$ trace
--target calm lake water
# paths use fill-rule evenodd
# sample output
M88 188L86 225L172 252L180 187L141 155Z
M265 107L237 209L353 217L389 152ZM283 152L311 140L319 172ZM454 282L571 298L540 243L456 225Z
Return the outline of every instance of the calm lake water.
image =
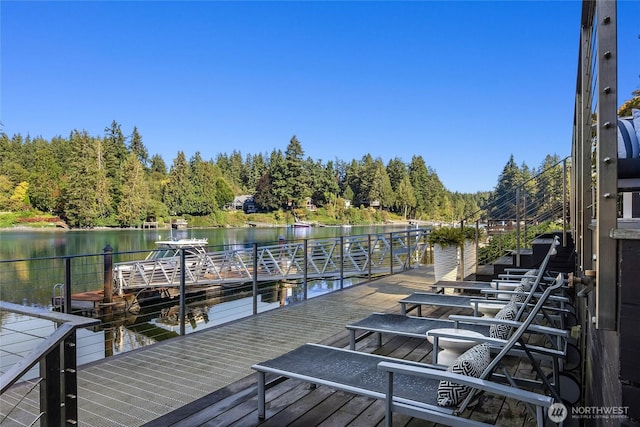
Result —
M354 227L349 228L337 227L315 227L303 229L288 227L270 228L209 229L169 230L81 230L77 231L53 230L42 231L8 230L0 231L0 261L17 260L10 262L0 262L0 300L21 304L47 307L51 305L54 284L64 282L65 266L61 259L44 260L35 258L90 255L92 256L72 258L72 292L102 289L103 262L102 251L109 244L115 253L124 252L126 254L114 256L114 262L144 258L147 252L155 248L155 241L176 238L207 238L211 246L226 245L276 244L281 235L288 241L310 238L325 238L400 231L407 228L378 226ZM79 350L84 362L138 348L179 334L178 305L168 305L161 309L147 310L122 316L94 331L83 331L79 337ZM252 297L239 293L235 299L212 299L190 304L186 328L186 334L252 314ZM46 321L29 319L3 312L0 318L0 339L6 349L10 344L9 337L16 326L46 330L52 326ZM285 303L297 302L303 297L300 289L289 289L284 297L274 289L259 293L258 312L274 309ZM308 297L320 295L338 287L333 281L317 281L308 283ZM345 286L353 284L347 279Z

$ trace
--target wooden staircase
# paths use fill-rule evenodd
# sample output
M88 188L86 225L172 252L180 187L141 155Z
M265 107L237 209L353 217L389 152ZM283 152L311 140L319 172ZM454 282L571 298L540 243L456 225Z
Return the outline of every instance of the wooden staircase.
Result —
M483 266L479 266L476 274L474 280L483 281L490 281L495 279L507 269L512 268L537 268L541 263L548 250L553 238L557 236L561 242L557 250L558 253L549 261L548 270L556 272L560 272L567 273L575 271L575 251L574 242L572 237L568 232L566 245L562 241L562 232L555 232L539 235L533 240L531 249L522 249L520 252L520 262L519 267L516 261L517 255L515 251L512 251L489 264Z

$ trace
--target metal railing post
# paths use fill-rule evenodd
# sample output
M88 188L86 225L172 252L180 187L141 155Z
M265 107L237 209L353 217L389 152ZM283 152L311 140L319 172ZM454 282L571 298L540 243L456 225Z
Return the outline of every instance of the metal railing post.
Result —
M308 276L308 239L305 238L303 241L304 262L303 267L303 282L304 300L307 300L308 296L308 284L307 280Z
M340 289L344 289L344 236L340 236L340 240L339 238L340 244Z
M392 275L394 274L393 263L394 259L393 254L393 232L390 232L390 274Z
M407 261L405 264L406 268L404 269L411 269L411 259L413 255L413 251L411 241L411 233L408 229L405 235L407 235L406 239L407 249L408 250L407 255ZM417 238L418 234L416 231L416 250L417 248Z
M253 270L252 293L252 306L253 304L252 312L255 316L258 311L258 252L258 245L255 241L252 246L253 252Z
M520 234L520 189L519 186L516 190L516 204L515 208L516 224L516 267L520 267L520 249L521 245Z
M67 256L64 260L65 268L64 294L64 312L70 314L72 310L71 309L71 289L72 281L71 258Z
M183 336L186 333L185 328L186 306L186 255L185 250L183 247L180 251L180 288L179 321L179 335Z
M63 410L64 414L63 419L65 424L77 425L78 419L77 394L77 348L76 343L77 333L75 329L72 334L64 340L62 344L64 348L64 406Z
M44 381L44 385L40 385L40 411L45 415L41 419L41 427L56 427L60 425L63 419L61 394L62 390L62 374L60 369L61 365L61 354L60 347L65 343L60 343L53 350L48 352L44 358L40 360L40 375Z
M368 240L368 279L370 282L372 275L372 261L371 259L372 255L372 251L371 234L367 234Z

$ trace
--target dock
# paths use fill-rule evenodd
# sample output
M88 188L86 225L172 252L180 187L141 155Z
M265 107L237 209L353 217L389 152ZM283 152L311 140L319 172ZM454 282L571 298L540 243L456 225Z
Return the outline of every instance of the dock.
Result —
M134 426L192 426L201 425L222 426L285 425L300 417L300 425L344 426L349 425L376 425L383 422L384 408L383 402L333 391L323 386L311 391L305 385L292 380L284 381L269 393L282 393L270 411L280 412L259 424L257 414L255 375L251 365L278 356L308 342L319 343L348 348L349 340L345 325L361 319L374 312L399 312L398 300L416 291L428 291L434 282L433 269L429 265L313 298L303 302L169 340L80 367L78 374L79 418L81 425L89 427ZM374 338L359 342L359 350L426 361L430 360L431 345L426 340L396 337L377 349ZM424 310L429 317L447 317L451 314L471 314L470 310L441 308ZM511 418L515 407L502 403ZM497 409L495 413L504 415L506 411ZM329 418L322 424L318 417Z

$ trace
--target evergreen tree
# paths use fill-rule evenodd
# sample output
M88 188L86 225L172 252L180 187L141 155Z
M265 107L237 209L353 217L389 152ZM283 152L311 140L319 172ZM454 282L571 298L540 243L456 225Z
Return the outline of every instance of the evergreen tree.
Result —
M64 196L64 215L69 225L73 227L92 227L96 225L99 215L98 202L95 191L98 186L98 165L95 141L85 131L81 132L74 130L70 136L70 140L72 157L68 164L68 183Z
M561 217L562 206L564 201L562 192L563 188L568 189L567 184L563 187L564 173L562 160L556 155L547 155L540 167L535 188L529 190L528 194L531 195L530 205L528 209L527 218L535 217L543 221L551 219L556 219ZM545 217L540 218L543 214Z
M343 193L344 198L351 201L356 208L362 203L361 196L363 190L361 187L362 180L361 173L363 166L354 159L345 169L345 187ZM349 190L352 193L348 193Z
M265 187L265 183L260 183L260 187L257 191L263 192L265 188L270 188L271 195L267 195L261 194L260 198L264 200L270 200L269 206L273 206L273 199L277 201L277 208L288 206L289 194L287 191L287 185L286 164L284 156L280 150L274 150L270 156L268 174L269 185ZM259 204L267 209L267 205Z
M98 138L94 139L96 150L96 184L95 193L97 204L97 209L98 217L102 219L102 222L106 224L111 215L115 210L112 206L112 195L117 194L119 198L123 184L119 181L121 174L120 169L115 176L109 176L109 172L106 164L103 141ZM116 190L112 188L117 185L119 188Z
M284 175L285 183L284 196L287 202L292 207L304 206L305 197L311 197L310 182L310 175L305 169L305 163L303 159L304 153L301 144L294 134L291 139L285 152L285 171Z
M217 205L216 194L216 177L214 165L210 162L203 161L198 151L190 161L190 179L193 190L193 202L190 213L197 215L208 215L215 211Z
M242 177L243 173L244 165L243 158L241 152L234 150L229 157L228 169L225 175L227 179L235 186L240 189L244 188Z
M152 156L151 161L150 172L153 173L157 173L164 177L167 173L167 169L166 164L160 155L156 154Z
M389 177L392 189L395 191L397 190L400 184L408 174L406 165L400 158L396 157L388 161L387 168L387 173Z
M190 179L190 168L183 151L179 151L170 169L168 180L164 189L163 200L172 215L179 215L191 213L194 197L194 189Z
M396 206L400 208L403 214L404 219L406 219L408 214L411 209L415 208L416 204L416 198L413 187L407 173L401 180L396 189L396 195L395 202Z
M394 196L390 180L385 167L381 159L375 159L373 166L373 174L369 190L368 198L370 202L376 201L380 201L380 208L392 206L394 200Z
M512 154L508 161L498 179L498 182L490 202L493 207L489 215L495 219L511 219L515 218L515 196L516 188L523 183L522 173L516 164Z
M429 184L429 179L427 167L422 156L413 156L409 166L409 177L416 196L416 218L420 218L427 210L428 201L427 188Z
M259 153L251 157L251 163L247 162L248 172L247 176L245 180L245 188L248 192L253 194L255 191L257 183L267 170L268 166L264 156L260 153Z
M148 165L149 161L149 157L148 152L144 144L136 126L134 126L130 140L130 144L129 151L135 153L139 161L145 169Z
M278 210L281 206L280 199L274 195L272 179L270 172L266 172L257 182L255 191L254 200L259 207L266 210Z
M44 212L53 212L57 205L57 199L60 195L60 186L62 170L55 160L52 150L53 146L43 139L39 139L33 143L36 145L36 153L29 180L31 184L29 188L29 197L33 207Z
M339 190L336 173L333 166L333 162L329 161L325 167L320 160L314 163L310 157L307 161L307 169L310 170L312 192L311 197L317 205L322 206L333 200L336 200Z
M120 201L122 184L121 167L128 154L125 137L121 129L121 125L113 120L110 127L105 127L104 133L103 147L100 156L100 171L104 170L107 179L109 180L110 198L111 205L108 214L114 211Z
M125 160L123 164L123 179L127 184L122 187L122 196L118 208L117 218L120 225L128 227L139 226L147 218L146 208L148 196L147 185L145 179L144 167L140 161L137 153L131 152Z

